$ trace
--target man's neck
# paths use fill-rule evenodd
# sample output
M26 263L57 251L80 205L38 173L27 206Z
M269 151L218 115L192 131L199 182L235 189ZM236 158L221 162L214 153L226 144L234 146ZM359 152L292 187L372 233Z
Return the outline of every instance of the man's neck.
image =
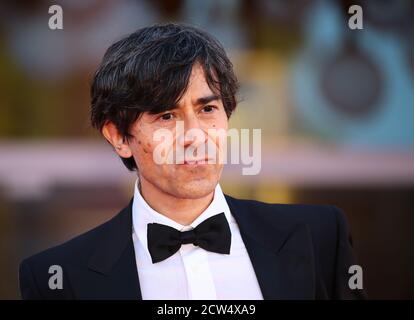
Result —
M214 196L214 191L203 197L196 199L188 199L178 198L164 192L144 179L139 179L139 191L144 199L152 209L165 216L184 226L189 225L199 216L205 211L212 201Z

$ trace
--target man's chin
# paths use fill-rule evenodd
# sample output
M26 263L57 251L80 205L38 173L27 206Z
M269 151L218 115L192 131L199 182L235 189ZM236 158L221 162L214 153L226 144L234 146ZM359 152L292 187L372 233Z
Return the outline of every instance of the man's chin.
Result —
M210 194L214 191L218 181L202 180L193 180L183 184L180 184L180 186L175 188L175 197L183 199L197 199L208 196Z

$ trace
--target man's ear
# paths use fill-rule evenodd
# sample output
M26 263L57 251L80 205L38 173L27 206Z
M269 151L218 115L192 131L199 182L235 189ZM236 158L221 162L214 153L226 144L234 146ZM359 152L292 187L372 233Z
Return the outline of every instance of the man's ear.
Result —
M125 158L129 158L132 156L132 152L130 147L128 143L124 138L119 132L115 125L111 122L107 121L104 125L102 129L102 133L107 140L112 145L119 156Z

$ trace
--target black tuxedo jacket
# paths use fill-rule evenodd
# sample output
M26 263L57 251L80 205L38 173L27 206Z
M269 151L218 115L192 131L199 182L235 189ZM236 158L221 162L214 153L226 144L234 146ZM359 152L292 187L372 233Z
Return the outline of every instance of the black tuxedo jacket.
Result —
M278 204L268 204L256 201L236 199L226 195L227 202L238 225L261 289L264 299L356 299L365 297L363 290L349 288L348 282L351 275L347 272L350 266L356 264L346 220L341 210L333 206ZM132 199L128 206L109 221L59 246L49 249L24 260L20 266L19 275L21 295L23 299L141 299L140 287L132 238ZM53 273L49 273L49 268L54 265L61 266L63 273L63 287L52 290L49 286L49 280Z

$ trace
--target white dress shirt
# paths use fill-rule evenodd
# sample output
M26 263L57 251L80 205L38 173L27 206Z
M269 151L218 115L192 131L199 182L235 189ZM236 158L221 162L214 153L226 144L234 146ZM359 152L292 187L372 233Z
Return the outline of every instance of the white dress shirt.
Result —
M136 180L132 211L133 227L133 240L140 284L142 299L147 300L168 299L184 299L205 300L226 299L230 300L237 299L247 299L258 300L263 298L256 276L247 251L241 237L238 226L231 213L219 184L216 186L213 200L206 210L192 223L188 226L184 226L152 209L143 198L139 191ZM207 251L192 244L184 244L175 254L160 262L153 264L147 245L147 223L160 223L174 228L180 231L191 230L208 218L223 212L229 223L231 234L231 245L230 254L221 254Z

